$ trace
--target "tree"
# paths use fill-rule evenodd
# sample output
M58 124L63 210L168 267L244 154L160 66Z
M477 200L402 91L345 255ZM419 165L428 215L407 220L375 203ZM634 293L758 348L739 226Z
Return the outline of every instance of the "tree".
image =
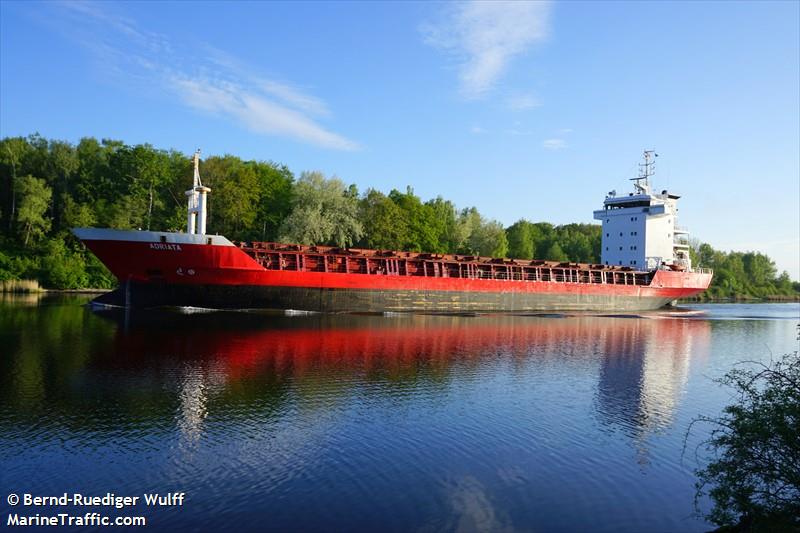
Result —
M435 199L427 201L424 205L431 217L434 231L437 237L437 245L434 251L441 253L455 253L464 242L464 238L459 230L458 226L457 211L454 204L448 200L444 200L441 196L437 196Z
M535 250L534 257L541 259L548 259L548 251L556 238L554 225L546 222L537 222L532 225L531 231Z
M408 226L402 209L384 194L373 189L369 189L359 203L359 218L362 222L364 227L364 243L366 247L397 250L402 248L408 240Z
M589 236L591 226L579 224L569 224L556 228L556 233L558 236L558 242L564 252L570 261L586 263L597 262L597 260L594 256Z
M52 215L54 230L58 231L63 227L64 203L70 192L72 179L78 169L79 162L74 147L66 142L53 140L49 142L48 172L46 177L49 181L53 191Z
M87 287L89 282L89 278L85 270L85 260L81 254L69 249L63 239L50 239L43 247L45 253L42 259L41 278L46 287L60 289L77 289Z
M7 165L10 171L6 173L6 177L5 181L6 185L3 190L2 206L6 207L2 210L6 219L5 229L8 234L11 233L16 214L17 193L16 189L17 181L17 174L26 155L30 150L29 146L25 139L21 137L16 137L12 138L6 138L0 141L0 164Z
M774 281L777 273L774 262L767 256L763 254L755 252L746 252L742 257L745 273L754 285L765 285Z
M52 191L46 184L44 180L29 175L19 178L16 188L20 197L17 215L18 228L23 237L23 245L27 247L31 238L37 239L43 237L50 228L52 222L45 215L50 203Z
M780 291L785 294L790 294L793 288L791 279L787 271L783 271L779 277L777 278L776 283Z
M277 238L278 230L280 226L291 211L294 180L292 172L285 166L270 162L251 162L259 183L259 193L256 224L254 228L255 232L251 239L257 238L261 240L273 240Z
M697 499L707 493L715 504L707 516L714 524L750 531L797 531L800 526L800 362L797 351L769 365L757 364L752 368L735 368L719 381L734 389L738 398L735 404L727 406L720 417L701 417L692 422L710 422L714 428L705 444L714 457L705 467L698 470Z
M468 254L475 253L471 248L468 241L473 232L482 222L482 218L476 207L462 209L458 216L456 223L456 233L459 244L455 251Z
M140 226L149 230L153 224L154 212L162 209L164 204L160 191L169 181L169 155L164 151L155 149L149 144L132 146L124 146L113 153L110 161L117 178L124 188L123 195L130 197L126 204L131 211L130 218L134 226Z
M259 178L253 166L246 164L235 156L227 155L223 157L210 157L203 162L201 172L204 185L211 187L213 202L209 202L209 227L234 239L244 238L253 229L257 214L257 204L260 195Z
M342 181L336 177L328 179L320 172L304 172L296 183L291 213L284 221L280 229L280 240L284 242L294 242L302 244L332 244L343 247L350 246L363 236L363 226L358 217L358 200L350 194Z
M558 242L553 242L546 251L542 258L552 261L557 261L562 262L569 261L567 254L563 251Z
M78 203L69 196L66 196L64 204L64 222L67 228L84 227L93 227L96 223L96 217L90 205Z
M507 229L507 235L509 251L509 256L514 258L523 259L532 259L534 255L534 245L531 230L531 223L526 220L521 219Z
M407 234L407 239L402 248L409 251L426 252L445 252L440 247L440 240L441 228L439 223L436 219L436 214L430 205L423 204L420 198L415 195L411 187L407 187L406 192L402 193L396 190L391 190L388 196L401 210L408 229Z
M493 220L489 221L480 219L479 223L473 230L468 239L468 245L472 253L483 256L502 257L506 256L508 249L508 244L504 228L501 223Z

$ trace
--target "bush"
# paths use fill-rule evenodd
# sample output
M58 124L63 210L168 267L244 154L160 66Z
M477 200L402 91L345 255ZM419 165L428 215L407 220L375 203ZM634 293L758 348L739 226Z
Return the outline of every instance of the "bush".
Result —
M17 280L36 277L38 273L38 261L35 257L31 257L30 254L18 249L13 249L6 251L0 250L0 280Z
M69 249L63 240L56 238L47 242L41 262L41 274L39 278L47 288L58 289L77 289L89 287L89 277L86 272L84 259L82 255Z
M706 518L722 527L742 531L800 531L800 360L795 352L767 365L757 363L753 368L732 370L719 381L734 389L739 397L736 403L725 408L719 418L700 417L693 422L711 422L714 427L710 437L704 444L712 453L713 458L706 467L697 471L697 500L706 493L713 500L713 507Z

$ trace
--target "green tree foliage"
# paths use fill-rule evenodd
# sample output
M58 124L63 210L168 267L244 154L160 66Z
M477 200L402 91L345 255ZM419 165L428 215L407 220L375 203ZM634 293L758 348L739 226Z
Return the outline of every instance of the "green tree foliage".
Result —
M70 196L66 196L64 204L64 222L67 228L91 227L96 225L97 220L94 211L90 205L79 203Z
M415 195L412 188L408 187L405 194L393 189L388 196L400 209L407 225L406 239L401 248L411 251L437 252L443 253L439 240L441 229L439 221L435 220L436 214L432 207L423 203L419 197Z
M20 137L6 138L0 141L0 167L3 171L3 186L0 191L0 210L4 215L5 222L3 227L7 233L11 233L13 222L16 218L17 200L17 192L16 188L18 172L27 156L31 148L24 138Z
M283 221L289 214L293 203L294 177L288 167L270 162L249 162L257 175L259 196L257 201L258 211L254 227L250 231L249 240L273 241L277 239L279 228Z
M520 259L532 259L534 256L535 246L532 234L532 224L524 219L518 221L507 229L507 235L509 251L509 256Z
M563 226L558 226L555 231L556 235L556 241L559 243L569 260L582 263L599 263L599 253L601 242L601 227L597 225L581 224L568 224Z
M502 225L496 221L488 221L479 217L470 234L466 242L470 252L477 255L496 257L506 257L508 249L508 243L505 231Z
M169 154L146 144L134 146L121 146L110 155L110 168L115 179L115 185L122 194L123 201L116 205L112 212L116 223L122 227L136 227L147 229L155 228L154 221L163 219L164 200L161 193L169 178Z
M552 242L543 257L551 261L569 261L569 257L562 249L558 242Z
M798 297L798 291L785 271L779 277L774 263L768 256L758 252L719 252L706 243L691 242L690 252L694 266L714 269L714 276L711 286L704 296L708 298L759 298L779 296Z
M363 226L358 217L358 200L350 193L341 180L335 177L328 179L320 172L303 172L295 187L291 213L284 221L280 229L280 239L285 242L291 242L305 244L330 244L344 247L351 245L363 236Z
M253 228L257 213L257 203L259 199L259 178L254 168L234 156L227 155L223 157L211 157L204 161L201 170L203 184L212 188L213 202L209 202L209 218L215 230L234 239L241 239L247 236L248 229Z
M436 252L445 253L450 251L459 249L466 238L459 228L457 209L453 203L438 196L437 198L425 202L425 207L433 224L433 230L436 235L437 241Z
M86 265L83 255L68 248L67 244L64 240L54 239L47 242L43 249L44 254L41 263L41 274L39 278L45 287L52 287L64 289L76 289L89 286L89 276L85 269Z
M31 241L43 237L50 228L52 222L45 215L50 203L52 191L46 184L44 180L28 175L18 179L15 187L19 198L19 205L17 215L18 228L23 241L23 246L27 247Z
M379 191L369 188L359 203L359 217L364 226L364 236L362 242L363 246L371 248L397 250L402 249L409 240L409 230L407 221L401 208L391 199Z
M706 517L719 526L734 527L742 531L798 531L800 527L800 360L795 352L769 365L757 365L753 368L735 368L720 381L736 392L737 402L724 409L722 415L716 418L703 417L695 421L710 422L713 426L710 438L705 444L712 453L712 458L706 466L696 472L698 497L706 493L711 497L714 506Z
M524 259L534 258L557 261L570 261L584 263L598 263L600 258L601 236L601 229L599 225L581 224L570 224L558 226L543 222L534 223L521 219L507 229L509 244L509 256Z

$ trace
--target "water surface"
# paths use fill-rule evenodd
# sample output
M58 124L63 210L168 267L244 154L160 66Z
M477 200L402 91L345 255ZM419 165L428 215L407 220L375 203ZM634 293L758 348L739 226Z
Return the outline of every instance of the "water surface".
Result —
M5 521L7 492L53 495L68 493L138 495L144 492L186 492L183 508L138 509L153 530L210 530L233 527L243 530L310 531L706 531L711 526L693 513L695 449L707 430L696 426L682 455L687 428L697 414L717 414L733 395L713 382L740 360L764 360L797 349L798 304L688 305L680 311L629 316L275 316L237 312L180 314L173 312L104 315L91 311L80 298L33 298L0 301L0 471Z

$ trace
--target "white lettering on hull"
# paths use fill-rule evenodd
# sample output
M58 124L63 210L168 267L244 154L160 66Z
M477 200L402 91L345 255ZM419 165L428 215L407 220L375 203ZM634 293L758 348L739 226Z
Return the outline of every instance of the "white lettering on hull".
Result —
M166 243L150 243L150 249L160 250L181 251L183 250L179 244Z

